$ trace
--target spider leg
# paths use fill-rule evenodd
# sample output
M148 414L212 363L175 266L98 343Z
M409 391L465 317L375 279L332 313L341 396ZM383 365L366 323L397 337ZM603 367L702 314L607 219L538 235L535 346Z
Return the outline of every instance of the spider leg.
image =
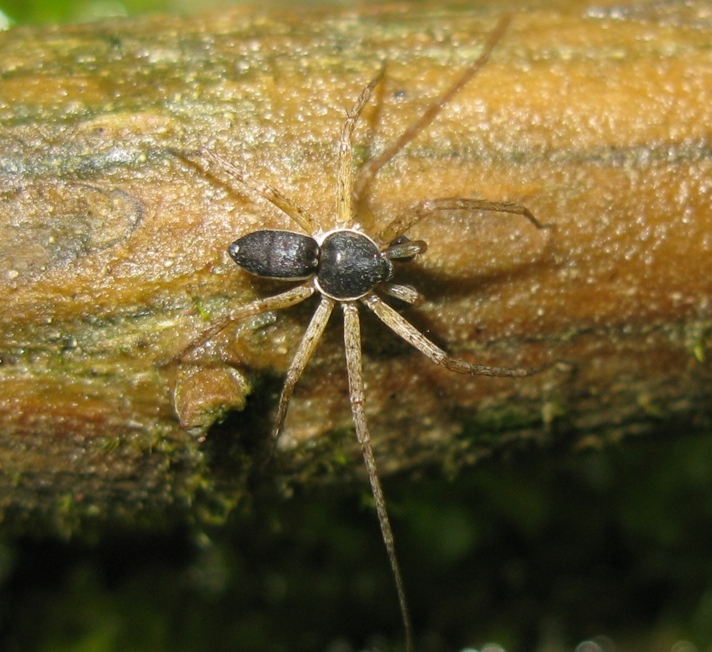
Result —
M383 291L389 295L409 304L417 306L422 304L425 299L423 295L411 286L407 285L388 283L384 283L381 287Z
M503 35L511 19L510 15L504 15L489 35L479 56L446 91L431 104L403 133L396 141L378 156L362 166L353 189L354 200L358 202L364 191L371 181L384 166L434 120L437 115L453 98L486 64L496 44Z
M384 66L362 91L347 116L342 128L339 141L339 159L337 171L337 193L336 204L337 226L342 227L351 225L353 221L352 193L353 189L352 150L352 136L357 122L375 87L382 80L384 73Z
M378 235L376 240L381 243L390 243L423 219L438 211L488 211L508 213L522 216L529 220L537 229L550 228L554 225L540 223L526 207L517 203L505 202L497 202L485 200L464 198L439 198L421 202L393 220Z
M273 451L280 435L286 416L289 403L295 387L315 349L323 333L333 309L335 301L323 296L307 328L288 370L280 398L277 413L271 435L270 451Z
M389 328L435 363L457 373L472 375L478 375L502 377L520 377L529 376L550 367L554 363L528 368L516 368L500 367L472 364L452 357L427 338L409 322L372 292L361 301L376 314Z
M182 158L186 158L191 155L195 155L215 165L250 190L271 203L284 213L308 234L315 233L319 227L318 221L304 209L297 205L275 188L254 178L216 153L205 148L190 152L174 152Z
M351 407L357 436L367 469L380 526L395 581L405 632L406 652L412 652L412 626L406 600L404 585L395 550L394 539L386 507L385 499L380 482L364 409L364 390L361 347L360 320L357 305L353 302L343 302L345 351L348 376Z
M190 352L205 343L224 329L232 322L273 310L278 310L293 306L305 300L316 291L311 284L302 284L287 291L274 296L256 300L233 310L224 317L211 325L203 331L178 353L172 357L171 361L179 361Z

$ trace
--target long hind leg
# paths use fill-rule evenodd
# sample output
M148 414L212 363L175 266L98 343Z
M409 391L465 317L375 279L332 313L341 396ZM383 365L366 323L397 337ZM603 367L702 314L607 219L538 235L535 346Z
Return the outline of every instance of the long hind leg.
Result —
M345 301L342 305L344 316L344 329L345 347L351 407L358 440L360 443L370 482L380 526L395 581L405 631L406 651L413 652L412 626L406 600L404 585L396 554L393 535L386 507L385 497L381 486L364 410L364 402L365 396L363 378L361 346L360 321L357 304Z

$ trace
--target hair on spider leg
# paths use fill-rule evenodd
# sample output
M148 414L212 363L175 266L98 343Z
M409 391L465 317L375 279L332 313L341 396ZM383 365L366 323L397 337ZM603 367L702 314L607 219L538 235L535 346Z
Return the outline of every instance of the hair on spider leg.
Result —
M391 281L398 265L411 263L428 250L425 241L408 239L406 232L416 224L443 211L492 211L526 218L536 229L545 228L524 205L469 198L438 198L419 202L389 223L381 231L370 236L361 226L361 200L370 182L387 163L433 121L459 91L482 69L507 27L510 17L502 17L487 37L480 54L440 96L436 98L393 144L363 166L354 179L352 135L362 112L384 74L384 65L363 89L342 124L337 148L335 225L326 231L315 217L273 187L257 179L211 150L201 149L178 153L183 158L198 158L201 170L213 166L239 184L238 191L256 195L281 210L302 232L280 229L261 229L245 234L229 246L229 254L240 268L256 276L296 282L292 289L240 306L201 334L192 345L202 344L235 320L291 307L316 294L319 300L287 371L271 433L272 449L278 442L294 389L321 339L335 306L340 306L343 314L344 345L351 411L375 503L379 524L392 571L405 634L405 650L413 652L413 632L402 575L397 559L393 535L365 413L365 389L363 376L360 305L370 311L380 322L436 364L460 374L519 378L535 374L550 365L525 368L492 366L471 363L450 356L378 295L379 291L417 307L425 298L414 288ZM180 355L185 355L192 347L185 348Z

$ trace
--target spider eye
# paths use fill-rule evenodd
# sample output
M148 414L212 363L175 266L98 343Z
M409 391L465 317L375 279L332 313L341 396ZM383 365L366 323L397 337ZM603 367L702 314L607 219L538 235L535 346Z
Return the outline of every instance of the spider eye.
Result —
M248 234L233 242L228 249L228 253L241 268L254 275L266 278L293 280L306 279L316 272L319 256L319 246L313 238L296 232L281 230L260 230Z

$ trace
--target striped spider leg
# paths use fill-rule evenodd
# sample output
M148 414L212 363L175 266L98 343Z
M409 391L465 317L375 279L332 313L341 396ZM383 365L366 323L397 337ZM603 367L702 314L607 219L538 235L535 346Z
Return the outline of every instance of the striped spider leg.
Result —
M344 317L344 343L351 409L356 433L366 466L381 530L395 582L405 633L405 648L409 652L413 651L413 634L403 581L395 550L394 540L365 415L359 303L369 309L390 329L437 364L460 374L512 377L528 376L544 368L510 368L473 364L451 357L379 297L378 290L415 306L424 299L413 287L391 283L395 262L409 262L426 251L426 242L410 240L404 235L413 225L438 211L496 211L523 216L537 228L543 227L526 207L517 204L464 198L442 198L421 202L399 216L373 237L363 231L357 220L359 199L378 171L430 123L459 90L483 67L510 20L505 16L490 34L480 55L443 94L439 97L412 123L395 143L362 167L354 179L352 155L352 137L356 124L374 89L383 77L383 69L363 90L346 117L339 137L336 182L336 223L333 229L323 232L317 219L272 187L257 180L216 153L205 149L181 156L199 158L204 166L214 166L239 183L242 188L270 202L288 216L304 233L287 230L258 230L240 237L228 249L230 256L244 270L256 276L301 282L283 293L239 307L222 320L209 327L184 353L211 338L233 321L263 312L291 307L315 294L319 294L319 302L288 369L271 435L272 447L279 438L295 386L317 346L335 306L340 304Z

